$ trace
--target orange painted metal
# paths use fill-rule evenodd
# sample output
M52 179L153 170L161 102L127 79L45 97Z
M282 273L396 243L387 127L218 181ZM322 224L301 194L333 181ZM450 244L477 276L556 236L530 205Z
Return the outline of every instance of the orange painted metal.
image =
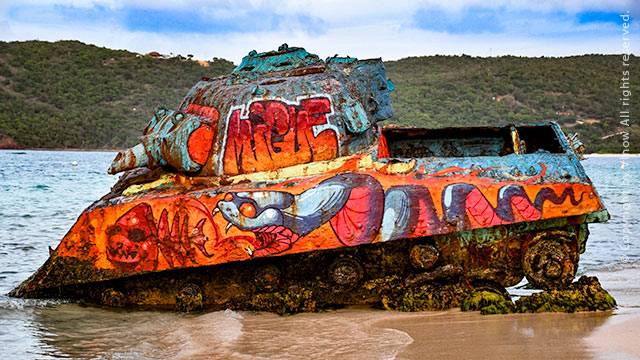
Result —
M481 179L473 174L457 173L457 169L449 169L415 181L416 172L405 175L384 175L377 171L365 171L344 180L356 182L348 185L351 193L340 210L331 218L303 236L296 233L296 229L265 223L265 228L243 229L243 224L226 220L220 204L230 203L241 194L239 209L243 217L249 219L256 216L256 206L247 195L253 193L284 193L296 196L322 187L324 182L337 176L328 174L293 182L287 181L257 190L239 186L214 195L198 191L159 197L153 196L143 197L124 205L107 207L84 213L59 245L57 256L72 257L92 262L98 269L119 269L128 272L156 271L185 267L211 265L260 257L280 255L383 241L382 216L385 192L399 184L412 184L412 191L421 196L415 204L413 226L401 237L406 238L427 236L513 223L579 215L601 210L603 206L591 185L562 183L556 184L537 184L537 177L524 182L495 182L491 179ZM463 225L447 222L443 194L449 186L461 184L475 188L462 198L454 199L463 202L464 216L468 221ZM514 218L506 219L499 215L501 188L517 186L523 190L508 201ZM550 194L539 208L533 202L542 190Z

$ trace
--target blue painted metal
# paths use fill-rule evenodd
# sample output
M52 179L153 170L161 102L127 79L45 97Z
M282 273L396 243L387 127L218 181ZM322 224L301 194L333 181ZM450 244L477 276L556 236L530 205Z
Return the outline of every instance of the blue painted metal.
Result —
M257 78L259 76L269 73L290 70L311 65L323 64L318 56L313 54L308 53L305 49L296 47L289 48L287 44L282 44L277 51L258 53L254 50L242 59L242 61L232 72L232 76L227 81L228 85L239 83L244 83Z
M152 168L168 165L180 172L195 172L201 169L202 165L193 161L189 155L187 143L191 134L203 124L199 117L193 115L175 111L160 107L155 110L155 115L150 121L141 138L141 143L118 154L108 171L112 174L139 167L147 167Z
M335 64L339 63L346 64L351 64L357 62L358 60L357 58L349 57L340 57L336 55L337 56L331 57L329 57L324 61L328 64Z

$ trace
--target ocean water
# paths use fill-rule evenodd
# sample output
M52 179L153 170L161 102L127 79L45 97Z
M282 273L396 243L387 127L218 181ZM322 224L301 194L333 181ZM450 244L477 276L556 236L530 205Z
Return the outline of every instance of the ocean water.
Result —
M60 300L27 300L11 298L5 295L38 268L47 259L49 246L54 249L85 207L109 191L117 177L105 174L115 152L81 152L0 150L0 357L4 359L94 358L104 359L227 358L250 359L275 358L301 358L389 359L398 357L415 340L407 333L391 327L380 326L378 322L390 316L415 317L421 314L400 314L364 308L352 308L319 314L303 314L287 317L247 312L224 311L189 314L166 312L97 308ZM586 251L581 257L579 274L597 275L605 288L615 296L620 306L615 312L627 312L640 307L640 196L640 157L626 158L624 168L619 157L594 157L582 162L612 216L608 223L590 225L591 234Z

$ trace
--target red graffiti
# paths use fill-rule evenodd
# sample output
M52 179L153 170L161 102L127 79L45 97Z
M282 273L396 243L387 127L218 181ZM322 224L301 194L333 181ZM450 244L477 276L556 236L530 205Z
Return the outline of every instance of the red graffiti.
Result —
M187 142L187 148L191 159L196 163L200 165L204 165L211 149L213 141L215 137L215 129L213 126L205 124L195 130L191 133Z
M468 212L480 225L480 227L488 227L508 224L509 222L502 219L496 212L484 195L478 188L475 188L468 193L466 200L466 208Z
M339 241L346 246L353 246L372 242L378 232L378 228L383 216L383 212L384 194L381 186L376 182L370 182L351 189L349 197L343 208L329 221Z
M217 121L219 117L218 109L211 107L195 104L189 104L187 107L185 112L188 114L192 114L200 117L212 119L213 121Z
M157 224L154 219L151 206L145 203L141 203L131 209L119 218L114 225L108 228L107 257L115 266L128 271L151 271L156 269L158 265L159 253L163 256L169 267L182 267L196 264L194 245L202 251L208 238L204 235L202 229L206 219L200 219L191 232L188 231L188 213L184 211L175 214L171 226L168 217L168 211L164 209Z
M107 257L114 265L129 271L149 271L155 269L158 261L157 236L157 231L150 206L143 203L133 208L119 218L114 225L108 228Z
M518 211L519 214L523 217L524 221L533 221L538 220L542 217L542 213L541 209L537 209L529 200L529 199L523 196L514 196L511 201L513 205Z
M243 119L241 109L235 110L230 114L224 158L224 169L227 174L237 174L268 170L304 163L331 159L338 156L338 144L336 132L332 129L327 129L314 136L314 126L328 124L326 115L331 113L331 104L329 99L325 97L318 97L301 100L299 105L293 105L280 101L272 100L252 102L248 108L250 113Z

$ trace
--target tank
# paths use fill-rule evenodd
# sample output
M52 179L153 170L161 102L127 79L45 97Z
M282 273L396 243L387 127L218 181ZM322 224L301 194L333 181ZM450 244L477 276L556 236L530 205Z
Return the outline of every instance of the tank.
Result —
M271 309L282 306L308 307L389 302L389 293L407 294L426 284L489 284L501 288L519 283L525 277L536 287L546 289L564 288L572 281L588 237L588 223L608 221L609 216L580 162L584 147L574 136L567 138L556 123L432 129L379 125L393 116L390 95L394 85L387 79L382 59L361 60L336 56L323 60L307 51L284 44L276 51L248 54L231 74L213 79L204 78L188 92L178 109L157 108L137 145L118 154L108 171L112 174L123 173L110 192L87 208L40 269L10 294L21 297L68 297L106 305L193 308Z

